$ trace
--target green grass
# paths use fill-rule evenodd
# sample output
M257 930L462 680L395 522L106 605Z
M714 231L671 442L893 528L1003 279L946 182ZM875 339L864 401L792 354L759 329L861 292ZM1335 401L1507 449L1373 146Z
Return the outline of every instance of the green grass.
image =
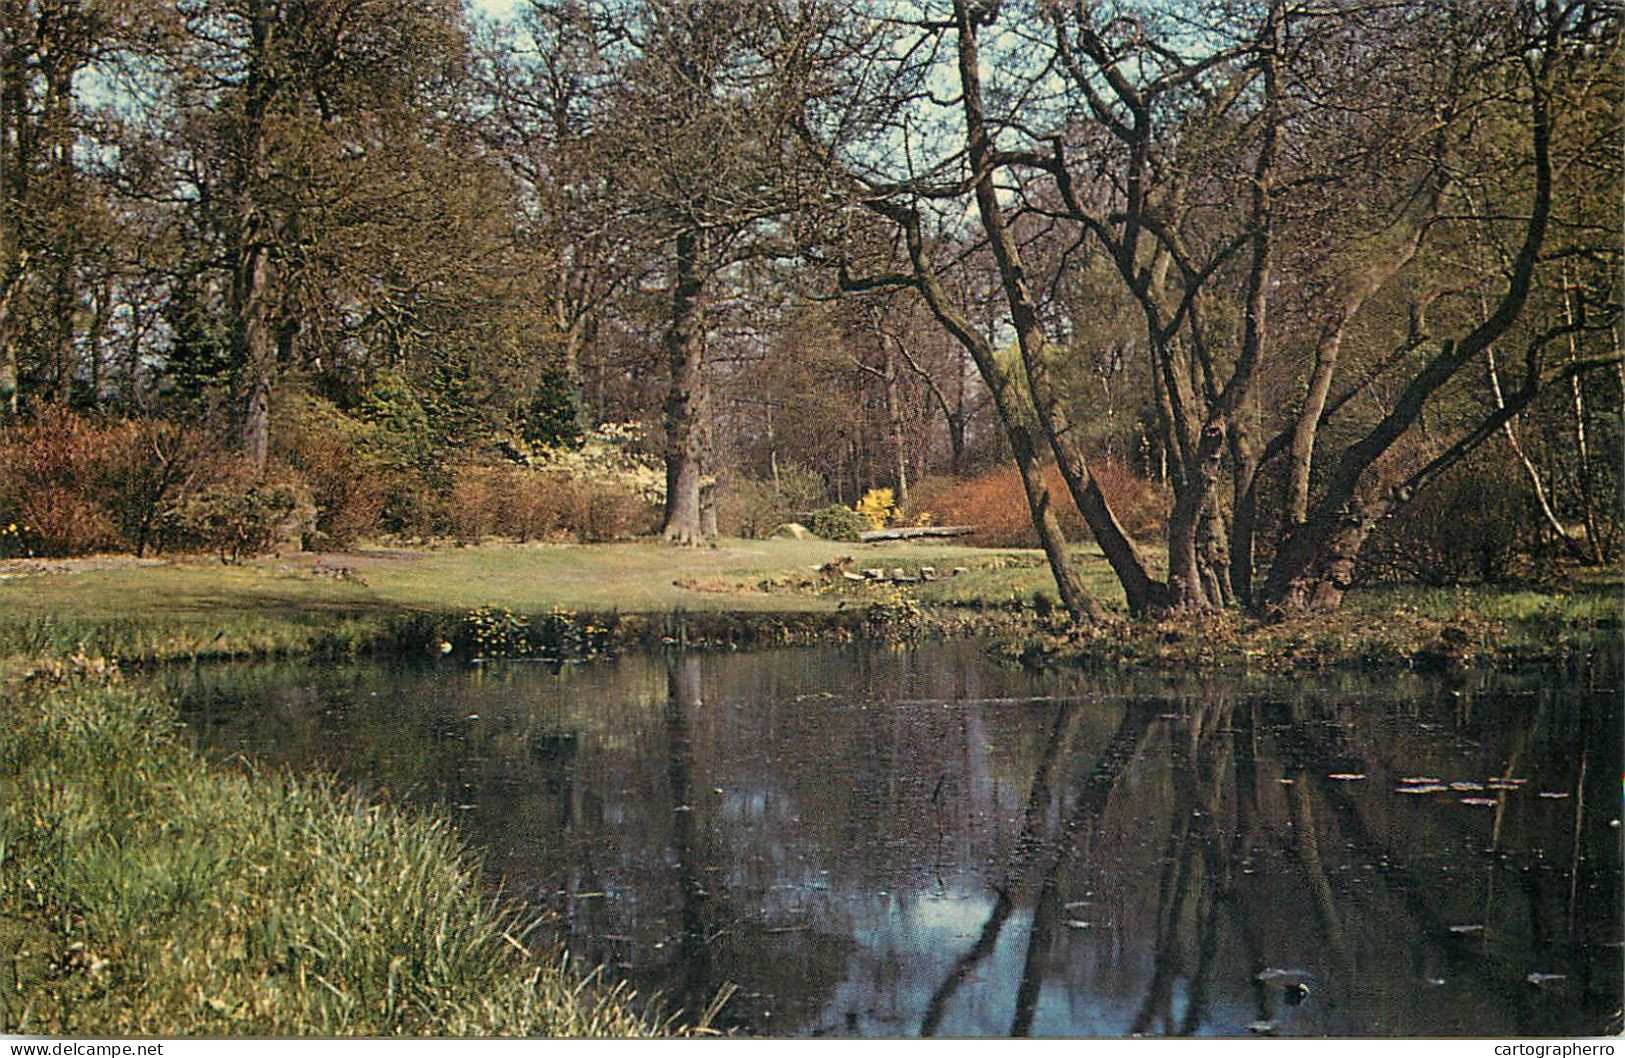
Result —
M133 660L422 648L456 638L463 616L478 608L499 608L531 619L533 629L549 613L620 615L607 638L621 647L674 636L674 615L693 632L692 641L744 643L804 642L827 634L890 634L884 621L865 629L861 614L925 606L938 629L987 632L1002 620L1017 634L1027 634L1007 611L1055 605L1054 584L1040 552L919 543L856 544L815 540L725 541L715 548L678 548L654 541L621 544L503 546L288 557L232 566L205 560L148 563L114 560L0 578L0 673L76 653ZM1185 663L1226 656L1299 667L1341 657L1365 664L1408 664L1441 644L1472 660L1538 658L1589 639L1617 638L1622 586L1618 571L1582 574L1570 585L1547 588L1382 588L1352 592L1341 611L1258 630L1230 615L1195 627L1139 629L1148 644L1123 663ZM814 573L818 567L846 558L853 570L935 567L943 579L899 588ZM1122 594L1098 550L1090 546L1075 550L1084 581L1107 603L1121 606ZM1090 638L1085 651L1121 653L1126 633L1115 628Z
M498 607L524 615L546 614L556 608L598 614L829 614L865 600L871 588L814 576L817 566L848 556L856 567L968 569L964 576L918 587L917 596L927 604L998 606L1054 591L1040 553L905 543L869 545L812 540L726 541L715 548L677 548L654 541L610 545L507 546L266 559L234 567L203 559L155 564L113 560L84 566L61 565L0 579L0 659L59 657L72 653L142 659L363 649L376 643L427 643L476 607ZM1080 548L1080 562L1093 585L1120 599L1097 552Z
M536 957L524 947L524 924L499 910L479 889L478 870L445 823L417 813L364 804L325 778L250 774L207 763L175 740L176 717L166 702L101 680L74 679L46 693L12 694L0 703L8 734L0 740L0 1033L93 1036L651 1035L664 1027L635 1013L627 996L584 983L555 957Z
M1561 585L1517 588L1475 585L1449 587L1383 586L1350 592L1339 610L1266 623L1233 613L1164 619L1110 627L1059 628L1049 633L1018 632L999 644L1000 653L1032 662L1075 663L1106 667L1176 669L1223 667L1272 673L1308 672L1327 669L1408 669L1447 666L1542 667L1599 649L1617 652L1621 645L1622 582L1618 571L1591 571Z

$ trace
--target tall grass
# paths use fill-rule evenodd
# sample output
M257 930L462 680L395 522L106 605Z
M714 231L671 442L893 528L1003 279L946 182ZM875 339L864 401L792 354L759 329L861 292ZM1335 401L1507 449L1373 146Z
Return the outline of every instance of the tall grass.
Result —
M0 976L0 1033L142 1036L650 1035L663 1028L634 1012L628 996L584 982L557 958L538 959L525 946L525 925L481 894L477 868L444 821L362 802L326 778L249 773L207 763L175 739L176 713L162 699L100 680L73 679L46 693L0 698L0 719L10 733L0 738L0 945L9 973Z
M228 613L190 617L146 614L97 616L30 612L0 613L0 658L18 662L79 654L138 662L254 656L278 656L424 650L456 629L458 615L422 613L404 609L391 612L316 610L296 615L268 609L265 613Z

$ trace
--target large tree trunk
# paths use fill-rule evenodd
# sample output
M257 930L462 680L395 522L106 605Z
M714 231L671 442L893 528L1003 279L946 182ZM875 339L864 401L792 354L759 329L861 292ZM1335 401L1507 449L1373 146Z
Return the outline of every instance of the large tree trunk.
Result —
M55 231L49 319L51 388L53 400L65 406L71 401L76 364L74 345L77 295L75 269L79 246L78 225L80 207L77 174L73 156L75 135L72 118L72 81L79 64L72 53L59 57L49 76L45 107L46 133L51 141L48 156L52 170L52 221Z
M667 540L691 545L704 539L700 501L702 441L701 422L704 399L704 364L703 277L699 256L703 239L698 233L686 232L677 236L670 322L665 339L670 378L666 407L666 497L662 533Z
M18 411L18 394L19 384L15 344L11 341L12 323L11 306L23 280L24 262L20 256L4 276L0 276L0 427L15 418Z
M263 469L268 458L270 401L275 365L275 345L269 305L272 267L268 247L251 242L241 250L233 287L233 352L238 374L237 388L241 402L240 441L242 452L255 469Z
M272 321L275 264L272 247L273 226L262 197L269 134L267 126L271 100L276 90L272 53L278 14L265 0L254 0L248 7L250 46L248 67L243 86L243 109L232 173L237 206L231 298L231 338L239 411L239 435L242 452L256 470L263 469L269 454L270 400L275 370L275 338Z
M1280 615L1337 610L1353 582L1360 552L1373 529L1389 506L1386 502L1370 504L1354 502L1334 516L1328 523L1317 526L1314 549L1305 561L1300 574L1278 586L1272 585L1266 597L1273 611ZM1283 544L1283 552L1293 546L1293 537L1289 536Z

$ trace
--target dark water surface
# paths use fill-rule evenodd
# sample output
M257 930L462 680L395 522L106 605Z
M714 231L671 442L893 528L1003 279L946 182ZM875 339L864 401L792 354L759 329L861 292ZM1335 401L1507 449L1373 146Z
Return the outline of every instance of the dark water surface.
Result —
M878 1036L1155 1035L1510 1036L1593 1035L1619 1030L1621 997L1621 713L1617 662L1549 680L1387 678L1239 686L1221 679L1137 681L1072 673L1035 674L989 664L972 643L910 649L831 647L730 655L640 656L582 667L328 662L225 665L167 672L198 744L212 753L340 772L369 794L442 807L485 857L494 884L537 908L574 955L692 1012L735 983L718 1023L753 1034Z

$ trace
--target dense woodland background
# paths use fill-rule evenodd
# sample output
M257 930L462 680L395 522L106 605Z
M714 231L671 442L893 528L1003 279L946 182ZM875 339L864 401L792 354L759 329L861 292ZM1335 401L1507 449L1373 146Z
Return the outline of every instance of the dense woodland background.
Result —
M209 550L231 558L287 544L342 548L364 539L760 535L831 505L866 505L878 520L976 524L985 543L1043 545L1074 616L1103 612L1066 558L1069 542L1097 540L1136 612L1240 606L1271 614L1332 607L1360 579L1499 580L1615 560L1621 549L1620 8L1586 0L1133 0L1067 3L970 0L521 0L511 17L485 18L452 0L0 0L0 553Z

